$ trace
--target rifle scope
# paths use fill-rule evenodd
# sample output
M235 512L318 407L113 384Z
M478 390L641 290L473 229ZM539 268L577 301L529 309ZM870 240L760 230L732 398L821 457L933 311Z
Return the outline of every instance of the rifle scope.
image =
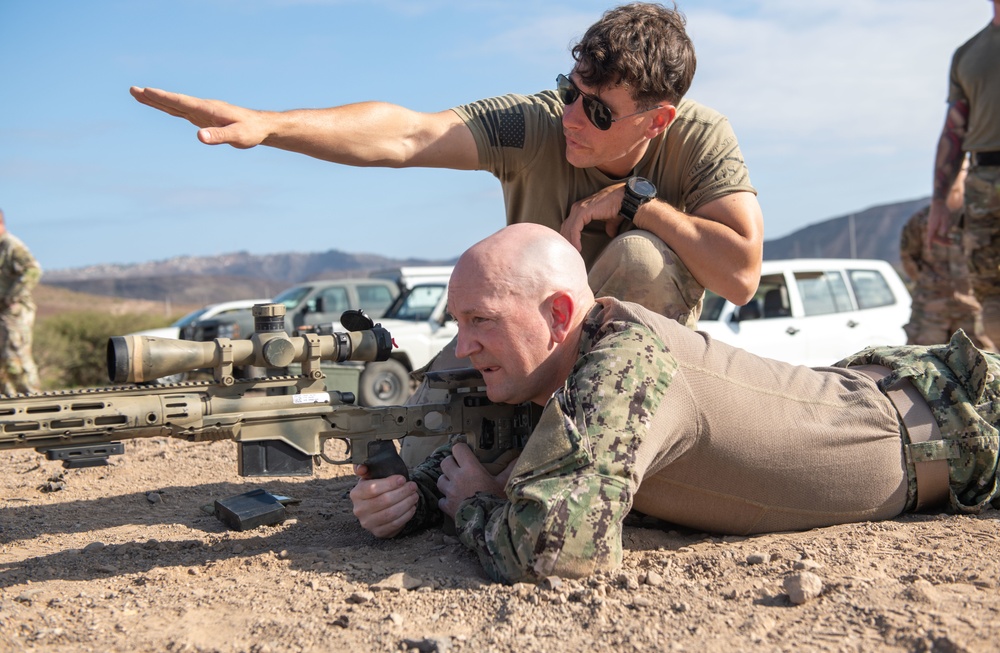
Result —
M388 359L392 347L391 334L378 324L359 331L337 332L330 335L307 334L300 336L289 336L284 330L285 305L281 304L258 304L253 307L255 332L249 340L218 338L211 342L188 341L146 336L116 336L109 339L107 350L108 377L114 384L151 382L161 377L208 368L216 369L218 377L231 377L232 366L255 366L273 368L283 368L294 362L317 364L321 361L383 361ZM230 370L222 375L218 370Z

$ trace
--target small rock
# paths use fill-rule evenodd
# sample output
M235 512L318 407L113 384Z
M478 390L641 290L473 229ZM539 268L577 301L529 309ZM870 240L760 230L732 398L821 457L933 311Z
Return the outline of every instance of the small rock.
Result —
M402 626L403 622L404 622L404 618L398 613L393 612L388 615L387 619L392 622L396 626Z
M19 602L30 604L34 601L35 597L40 594L42 590L39 588L35 588L26 590L17 596L15 600Z
M765 554L759 552L755 552L747 555L746 560L747 564L751 565L755 565L760 564L767 562L770 558Z
M817 575L807 571L785 577L783 582L783 586L793 604L800 605L819 596L822 592L823 587L821 579Z
M545 589L553 591L558 591L561 589L563 582L561 578L557 576L547 576L541 581L540 585Z
M450 647L450 639L446 637L439 637L437 638L427 638L420 640L405 639L401 643L401 648L406 651L415 650L421 653L446 653Z
M369 588L375 591L410 590L418 587L423 584L422 579L412 576L405 572L399 572L383 579Z
M822 564L812 559L801 559L803 560L796 561L792 567L796 570L813 570L821 568Z
M645 577L645 584L656 587L663 584L663 578L658 572L650 570L652 571L648 571Z
M628 590L636 590L640 587L635 577L629 574L622 573L617 578L618 585Z
M536 586L529 583L520 582L513 585L513 591L517 596L523 599L533 594L536 590Z
M160 493L155 491L151 491L146 493L146 498L149 503L154 505L158 504L162 502L162 497Z
M105 544L99 541L95 541L87 545L83 548L83 553L89 554L99 552L105 548Z
M349 619L348 615L339 615L331 624L343 628L347 628L349 625Z
M373 592L354 592L347 600L348 603L358 604L362 604L367 603L373 601L375 596Z

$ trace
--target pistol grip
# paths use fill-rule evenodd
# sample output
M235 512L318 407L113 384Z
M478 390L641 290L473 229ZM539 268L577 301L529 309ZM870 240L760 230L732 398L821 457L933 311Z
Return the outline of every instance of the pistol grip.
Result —
M386 478L393 475L401 475L409 481L408 468L398 453L393 440L376 440L368 444L368 456L363 464L367 466L370 478Z

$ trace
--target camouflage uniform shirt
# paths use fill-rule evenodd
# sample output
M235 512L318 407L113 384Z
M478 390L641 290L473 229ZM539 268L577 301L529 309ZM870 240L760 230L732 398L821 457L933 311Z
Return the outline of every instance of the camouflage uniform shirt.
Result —
M18 304L33 310L35 306L31 294L32 289L39 282L41 275L41 268L29 250L19 239L7 232L0 236L0 309L6 310L14 304Z

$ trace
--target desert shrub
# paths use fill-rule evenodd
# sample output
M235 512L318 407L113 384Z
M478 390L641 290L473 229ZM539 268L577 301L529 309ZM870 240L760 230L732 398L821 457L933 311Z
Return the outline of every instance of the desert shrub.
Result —
M165 318L143 314L126 314L116 315L94 311L62 313L37 322L34 331L33 353L40 375L43 389L48 390L78 387L93 387L109 385L106 356L108 338L115 336L168 325L170 321Z

